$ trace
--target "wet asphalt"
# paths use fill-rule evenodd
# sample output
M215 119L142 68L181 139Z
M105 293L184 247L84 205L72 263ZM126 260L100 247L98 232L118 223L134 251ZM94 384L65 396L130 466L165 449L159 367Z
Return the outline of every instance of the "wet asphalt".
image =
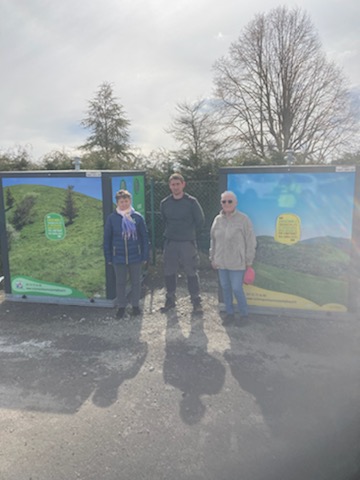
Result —
M186 291L180 291L177 308L165 314L158 313L163 301L163 291L147 289L142 303L143 315L134 318L127 314L124 320L117 320L112 309L12 302L2 299L0 309L0 480L7 480L184 480L359 480L360 473L360 320L356 315L326 318L300 317L294 312L283 316L253 314L238 325L223 326L217 308L216 294L204 291L204 315L192 315Z

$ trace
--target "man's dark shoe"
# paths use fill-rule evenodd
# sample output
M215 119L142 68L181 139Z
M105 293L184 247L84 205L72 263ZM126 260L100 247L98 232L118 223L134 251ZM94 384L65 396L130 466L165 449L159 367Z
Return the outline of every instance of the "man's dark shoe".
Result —
M200 301L197 301L193 303L193 314L201 315L203 312L202 306Z
M116 318L120 318L119 319L124 317L125 313L125 308L121 307L117 310L116 317Z
M160 310L161 313L165 313L174 308L175 308L176 304L174 299L171 299L167 298L164 307L161 307Z
M234 314L230 313L227 313L225 316L225 317L222 322L222 325L227 326L225 325L229 325L233 323L234 323L235 319Z
M133 307L132 310L132 316L137 316L141 315L141 311L139 307Z

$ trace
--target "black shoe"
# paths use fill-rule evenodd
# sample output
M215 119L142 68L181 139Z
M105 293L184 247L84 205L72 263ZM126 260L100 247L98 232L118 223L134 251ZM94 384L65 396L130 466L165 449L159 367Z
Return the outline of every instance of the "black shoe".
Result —
M133 307L132 310L132 316L137 316L141 315L141 311L139 307Z
M163 313L165 313L174 308L175 308L176 305L175 300L171 299L166 299L165 306L160 308L160 312Z
M125 313L125 309L124 307L120 307L117 311L116 316L116 318L120 318L119 319L124 317Z
M225 325L229 325L233 323L235 319L234 314L228 313L227 313L223 321L222 320L222 325L227 326Z
M193 314L197 314L200 315L204 312L203 311L202 307L201 302L197 301L199 302L194 302L193 305Z

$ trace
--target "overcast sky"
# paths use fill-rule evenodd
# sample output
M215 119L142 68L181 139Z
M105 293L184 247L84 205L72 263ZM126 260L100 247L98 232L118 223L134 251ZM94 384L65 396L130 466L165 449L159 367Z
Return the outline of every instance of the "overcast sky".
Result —
M20 145L27 148L35 160L55 149L75 155L77 146L83 143L89 133L79 125L85 116L89 100L93 99L100 84L105 81L112 83L115 95L123 106L130 123L131 143L148 153L159 148L171 148L175 146L171 137L163 131L170 124L177 102L194 100L212 95L213 83L212 67L215 61L228 52L230 44L237 40L244 27L258 13L266 12L278 5L299 6L309 14L322 42L325 53L342 68L351 86L360 89L360 0L305 0L280 2L269 0L253 0L248 2L237 0L0 0L0 151L6 151Z

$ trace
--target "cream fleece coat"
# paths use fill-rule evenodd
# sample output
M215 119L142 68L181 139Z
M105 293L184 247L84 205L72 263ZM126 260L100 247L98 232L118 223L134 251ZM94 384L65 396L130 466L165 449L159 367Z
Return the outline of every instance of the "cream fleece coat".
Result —
M216 264L218 268L230 270L245 270L247 266L252 265L255 255L256 243L256 239L251 222L248 216L236 210L231 215L227 216L222 212L216 216L213 222L210 233L210 250L209 252L210 260Z

